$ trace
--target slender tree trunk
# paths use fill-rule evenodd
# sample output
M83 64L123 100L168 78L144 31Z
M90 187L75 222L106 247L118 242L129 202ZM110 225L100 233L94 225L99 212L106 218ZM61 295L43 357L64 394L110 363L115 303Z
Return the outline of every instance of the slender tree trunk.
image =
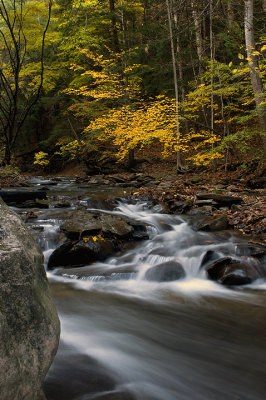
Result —
M176 47L177 63L179 75L180 85L182 100L183 101L185 101L185 92L183 74L183 66L181 54L180 37L178 26L178 18L177 11L176 8L173 12L175 26L176 32Z
M115 0L109 0L109 4L111 15L111 25L113 40L114 51L117 53L121 52L120 51L119 41L118 37L118 33L116 23L115 4Z
M180 132L179 111L179 105L178 86L177 77L176 64L175 51L174 46L173 33L172 24L171 11L170 4L169 0L166 0L166 3L168 18L169 31L171 48L172 60L173 69L174 81L175 92L176 112L176 136L177 146L179 146L180 142ZM178 148L177 151L177 158L176 162L177 172L181 170L182 169L181 154L180 150Z
M210 1L209 6L210 22L209 27L210 25L210 34L209 32L210 38L210 52L211 70L211 133L213 133L214 127L214 97L213 93L214 75L214 50L213 31L213 0L208 0ZM213 143L212 146L213 148Z
M245 8L245 15L244 20L245 32L246 52L247 52L251 82L255 98L256 105L257 109L260 128L262 132L266 133L266 107L263 98L264 91L263 84L258 72L259 70L258 57L254 54L255 48L254 32L253 21L253 6L254 8L253 0L244 0ZM265 140L263 145L266 146Z
M197 2L194 0L191 1L192 11L192 15L194 23L195 29L196 43L197 53L199 61L199 75L202 76L202 68L203 48L203 42L201 29L202 29L201 17L198 6Z
M233 27L234 21L234 13L233 4L233 0L228 0L227 9L228 22L229 30L231 31Z
M181 53L180 36L178 24L178 18L177 11L176 7L174 11L173 11L175 27L176 29L176 46L177 64L178 68L180 85L182 102L184 103L185 101L185 88L184 81L183 66ZM186 119L185 124L185 132L188 133L189 129L188 125L188 121Z
M3 163L4 167L6 165L10 165L11 163L11 151L9 143L6 142L5 153Z

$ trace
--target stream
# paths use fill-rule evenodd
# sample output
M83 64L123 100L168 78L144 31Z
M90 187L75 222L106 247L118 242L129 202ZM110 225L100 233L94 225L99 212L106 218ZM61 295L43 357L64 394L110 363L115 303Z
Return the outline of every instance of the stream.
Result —
M46 379L44 390L48 400L211 400L264 400L266 395L266 376L265 371L266 349L266 282L262 279L251 284L235 288L223 286L207 279L205 271L199 267L206 251L214 250L223 257L229 255L240 258L244 253L246 240L229 231L213 233L195 232L186 217L163 214L159 206L153 207L144 202L134 202L127 200L127 191L122 188L87 188L65 179L52 184L40 178L31 178L33 189L49 184L48 197L67 198L70 204L66 210L81 207L90 210L100 209L114 215L121 215L148 224L149 239L133 243L114 257L92 265L91 274L76 274L65 269L62 275L57 270L47 272L52 295L61 321L61 341L59 351ZM38 210L38 219L27 221L44 253L46 265L51 252L58 246L60 220L51 217L52 212L59 209L51 208ZM152 266L171 260L178 260L185 270L185 277L178 281L156 282L145 280L145 273ZM105 198L119 197L116 207L110 210L106 207ZM28 210L15 209L21 213ZM49 211L49 220L44 216Z

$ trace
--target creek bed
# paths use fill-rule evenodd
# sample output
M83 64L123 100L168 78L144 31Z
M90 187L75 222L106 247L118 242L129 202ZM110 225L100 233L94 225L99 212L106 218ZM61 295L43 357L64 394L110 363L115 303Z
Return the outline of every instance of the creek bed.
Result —
M265 335L266 329L266 283L264 279L236 288L225 287L207 279L205 270L200 269L201 260L209 249L223 255L236 256L236 245L245 246L246 240L227 231L214 234L203 232L195 232L184 218L161 213L158 208L152 209L144 203L133 204L125 200L119 203L114 210L104 210L110 214L125 216L150 225L149 240L142 241L113 257L93 265L92 272L88 273L90 267L85 267L86 273L65 270L59 274L57 270L48 273L52 293L61 321L62 328L60 349L46 380L45 389L48 400L87 400L92 399L121 400L264 400L266 391L265 369L266 347ZM92 189L80 188L73 183L67 181L49 186L49 196L71 196L71 210L79 204L87 204L87 208L102 208L107 197L120 197L126 194L124 190L117 192L117 188ZM36 234L47 258L58 244L60 221L53 219L45 220L46 210L42 210L34 224L43 228ZM177 259L185 270L185 276L178 281L166 282L156 282L145 279L146 270L156 265ZM35 187L42 184L42 179L32 182Z

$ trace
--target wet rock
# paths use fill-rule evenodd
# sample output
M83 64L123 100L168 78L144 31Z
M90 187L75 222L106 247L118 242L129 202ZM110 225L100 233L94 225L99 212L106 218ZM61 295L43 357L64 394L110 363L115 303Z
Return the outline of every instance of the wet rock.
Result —
M149 252L149 255L154 255L164 257L169 257L169 255L173 255L168 253L170 253L168 248L164 247L159 247L157 248L156 248Z
M18 208L49 208L49 205L44 203L39 202L36 200L27 200L27 201L20 203L10 203L10 205L13 205L17 207Z
M55 250L51 255L49 259L47 269L48 267L48 271L57 267L78 267L90 264L96 261L103 261L114 253L115 247L111 240L106 239L99 236L93 236L85 237L81 240L74 242L69 240L64 243Z
M204 255L201 262L200 267L200 269L204 267L208 264L220 258L219 254L216 252L212 250L208 250Z
M260 259L266 255L266 247L260 246L256 246L245 244L238 244L236 247L236 255L241 256L251 256Z
M195 216L207 215L211 215L212 211L212 206L209 206L205 205L207 206L203 206L195 208L194 208L188 212L188 215Z
M78 279L88 279L92 277L102 278L106 280L111 279L113 280L122 278L125 279L132 279L133 276L136 277L137 273L137 268L131 265L125 266L118 266L114 267L108 266L108 267L104 264L97 263L97 265L92 265L80 267L70 268L58 268L54 273L55 275Z
M74 211L72 215L70 214L69 216L61 226L61 230L64 231L67 237L72 239L76 239L81 236L88 235L92 235L96 234L100 232L105 236L116 236L121 238L125 238L130 236L133 231L133 227L128 224L125 220L119 217L110 215L106 213L99 213L95 214L84 211L78 210L79 211Z
M109 176L109 180L113 181L111 182L120 183L126 183L127 180L123 177L119 175L111 175L113 176Z
M219 207L227 206L231 208L232 204L239 204L243 202L243 199L239 197L230 196L218 194L202 193L197 194L197 196L198 200L212 200L216 202Z
M171 213L182 214L187 212L192 207L193 203L191 200L188 199L184 201L174 201L169 203L169 209Z
M44 191L5 191L1 190L0 192L0 196L4 201L7 204L20 204L30 200L33 201L36 199L46 199L46 192Z
M207 216L202 218L195 222L194 228L195 227L197 231L208 231L212 232L217 231L224 230L228 228L228 224L227 215L225 214L220 214L218 215L209 217Z
M262 278L264 274L263 270L257 263L249 261L243 261L235 260L229 257L224 257L213 262L206 267L206 271L209 278L218 282L225 285L240 285L249 284L258 279Z
M134 240L148 240L149 238L149 236L147 232L147 227L145 224L136 222L136 221L127 220L127 222L133 229L131 236Z
M205 200L196 200L194 204L198 206L216 206L219 204L211 199L207 199Z
M1 369L0 380L0 398L4 400L36 400L40 398L42 383L55 355L58 344L60 327L57 314L50 297L47 278L44 270L42 252L29 232L16 213L11 210L0 199L0 219L1 223L0 238L0 362Z
M148 269L145 274L145 280L160 282L173 281L181 279L185 276L185 273L183 268L182 265L177 262L173 261L167 261L169 262L162 263L154 266Z
M63 202L58 202L53 204L54 207L57 208L67 208L71 207L71 203L66 201L61 201Z

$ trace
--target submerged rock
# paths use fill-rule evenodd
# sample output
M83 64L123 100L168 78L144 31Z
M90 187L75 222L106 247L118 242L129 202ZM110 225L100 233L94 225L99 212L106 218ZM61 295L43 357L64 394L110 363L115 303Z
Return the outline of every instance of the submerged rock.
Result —
M116 383L109 371L102 365L93 358L70 349L63 343L61 343L53 364L49 371L44 384L44 390L47 400L65 400L84 399L91 398L92 394L114 390Z
M145 279L151 281L164 282L169 281L173 281L178 280L184 277L185 273L183 268L181 264L175 261L169 261L154 266L148 269L145 274Z
M56 353L59 339L59 320L49 294L48 283L43 265L43 256L39 248L18 215L8 208L0 198L0 333L0 364L1 368L0 383L0 398L4 400L39 400L43 381Z

